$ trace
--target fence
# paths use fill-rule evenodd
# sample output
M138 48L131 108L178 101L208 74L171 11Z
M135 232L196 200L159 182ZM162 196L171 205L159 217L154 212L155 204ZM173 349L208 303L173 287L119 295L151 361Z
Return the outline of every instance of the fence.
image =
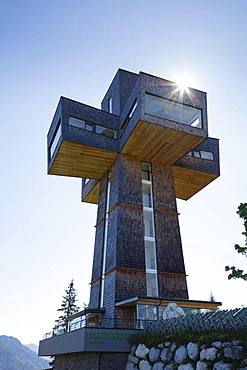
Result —
M220 332L238 330L245 328L247 328L247 308L239 308L241 309L212 311L190 315L187 315L184 317L162 320L154 321L145 321L143 329L145 331L158 333L164 335L169 335L178 334L183 332L198 333L203 332L218 331Z

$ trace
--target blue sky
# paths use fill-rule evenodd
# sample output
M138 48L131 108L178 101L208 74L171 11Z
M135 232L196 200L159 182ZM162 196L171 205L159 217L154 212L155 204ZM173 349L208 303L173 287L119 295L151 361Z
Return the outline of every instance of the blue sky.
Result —
M81 304L88 301L96 215L96 206L80 203L80 179L46 176L46 136L58 100L61 95L98 107L116 71L120 67L136 72L143 71L174 80L185 71L194 76L194 87L208 92L209 136L220 138L221 164L221 177L187 202L179 201L180 222L190 295L191 299L208 299L211 290L217 300L222 300L225 308L247 305L246 283L238 281L228 281L224 269L225 264L235 264L246 267L246 261L234 253L233 244L244 240L241 236L242 224L235 212L239 203L247 201L246 195L247 79L246 75L247 57L247 1L163 1L91 1L83 0L57 1L13 1L2 0L0 4L0 97L1 115L0 132L1 136L0 155L0 196L1 200L0 217L1 230L0 237L1 257L0 261L1 301L0 309L1 325L1 334L13 335L25 342L37 342L45 332L50 330L56 317L62 294L70 280L74 277Z

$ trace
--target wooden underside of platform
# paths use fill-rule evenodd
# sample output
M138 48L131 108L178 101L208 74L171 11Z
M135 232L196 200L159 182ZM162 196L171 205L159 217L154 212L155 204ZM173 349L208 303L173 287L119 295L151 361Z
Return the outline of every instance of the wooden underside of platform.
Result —
M83 202L95 204L98 204L99 194L99 181L94 188L83 198Z
M182 131L148 123L140 120L139 122L131 134L122 151L123 153L130 154L142 159L144 161L157 161L164 164L172 164L174 163L192 149L201 143L206 138L203 136L195 135Z
M193 170L178 166L172 166L176 198L187 200L197 193L218 177L218 176L209 173L197 171L198 170ZM83 202L97 204L99 196L99 182L87 195L83 200Z
M172 166L174 182L176 197L180 199L187 200L201 190L211 182L218 177L217 176L209 173L197 171L198 170L193 170L178 166Z
M63 141L49 170L48 173L54 175L68 176L73 177L88 178L92 178L101 179L107 170L110 169L115 160L117 156L117 153L94 147L91 147L67 141Z

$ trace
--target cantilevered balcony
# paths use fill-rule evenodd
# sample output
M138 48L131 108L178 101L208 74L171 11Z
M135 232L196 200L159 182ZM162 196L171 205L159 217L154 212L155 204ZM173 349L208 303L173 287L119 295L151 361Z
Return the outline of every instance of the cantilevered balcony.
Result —
M219 155L219 139L208 138L201 144L189 152L172 165L173 170L173 174L176 197L182 199L186 200L190 198L218 177L220 176Z
M50 174L77 177L101 178L106 171L111 167L116 157L118 150L117 130L118 128L118 117L103 111L69 99L61 97L48 134L48 173Z
M166 80L140 72L139 76L120 116L120 146L123 153L134 155L145 161L158 161L165 164L172 164L189 151L201 143L208 135L206 100L206 93L193 89L188 89L187 92L181 93L176 84Z

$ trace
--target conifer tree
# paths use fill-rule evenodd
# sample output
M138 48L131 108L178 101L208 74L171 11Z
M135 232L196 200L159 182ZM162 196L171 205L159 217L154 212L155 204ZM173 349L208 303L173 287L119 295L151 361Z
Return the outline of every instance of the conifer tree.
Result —
M62 328L61 329L66 332L68 331L68 318L72 315L78 312L79 312L80 308L77 304L77 293L75 288L74 287L74 282L72 279L68 287L65 291L65 295L63 297L62 303L60 308L56 311L61 312L61 314L55 322L55 325L54 330Z

